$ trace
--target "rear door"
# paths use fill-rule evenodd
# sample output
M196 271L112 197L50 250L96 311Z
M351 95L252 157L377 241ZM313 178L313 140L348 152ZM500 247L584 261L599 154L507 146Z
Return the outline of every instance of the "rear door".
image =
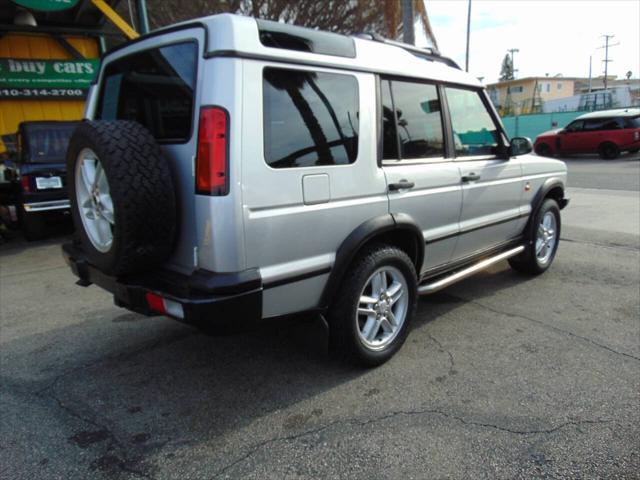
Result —
M69 139L76 125L74 122L38 122L37 124L33 123L22 124L18 135L19 155L19 169L24 203L31 203L67 199L66 170L65 157Z
M520 201L523 191L522 169L519 158L507 159L498 156L502 141L499 127L488 110L488 100L477 90L446 86L445 90L450 117L457 165L460 169L462 188L462 209L460 215L460 232L454 253L454 259L459 260L465 257L508 241L518 234L523 225L522 216L520 212Z
M426 245L422 271L448 263L454 251L462 198L459 167L450 158L446 158L440 93L438 87L430 83L382 78L380 82L383 130L383 147L382 166L388 182L390 207L391 213L408 214L421 229Z
M150 131L165 153L170 163L178 199L178 218L180 223L176 229L178 236L175 248L169 262L173 269L187 273L191 272L197 265L196 240L194 160L197 138L197 105L201 104L202 89L196 88L203 75L203 48L205 35L204 28L192 28L161 35L155 35L110 54L101 70L97 101L88 104L88 118L134 120L142 124Z
M247 267L259 267L263 283L263 316L268 317L317 307L335 258L335 252L349 234L365 221L389 213L384 174L376 165L375 75L337 70L249 60L243 60L244 77L242 115L242 188L246 261Z
M623 123L623 130L620 134L622 138L621 145L628 146L626 145L631 145L634 149L640 147L640 116L636 116L632 117L625 117L620 119Z

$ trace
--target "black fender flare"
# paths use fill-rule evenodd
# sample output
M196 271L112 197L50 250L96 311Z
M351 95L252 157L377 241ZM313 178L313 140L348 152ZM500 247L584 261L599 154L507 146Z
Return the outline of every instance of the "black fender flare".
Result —
M555 177L549 177L543 184L536 193L531 203L531 211L526 225L523 231L525 234L530 232L535 215L538 210L551 191L555 189L560 189L562 193L561 196L556 196L552 197L558 202L560 209L564 209L569 202L569 199L565 197L565 185L562 179Z
M562 192L562 196L557 198L555 197L559 204L559 208L562 209L569 203L569 199L565 197L565 185L562 179L557 177L551 177L546 179L542 186L535 195L532 201L532 212L536 212L544 200L552 190L559 188Z
M337 250L335 261L321 298L321 305L324 309L330 305L348 268L362 247L368 242L378 236L395 231L407 231L416 236L416 268L418 272L423 261L425 244L422 232L413 218L405 214L392 214L388 213L367 220L354 229L345 239Z

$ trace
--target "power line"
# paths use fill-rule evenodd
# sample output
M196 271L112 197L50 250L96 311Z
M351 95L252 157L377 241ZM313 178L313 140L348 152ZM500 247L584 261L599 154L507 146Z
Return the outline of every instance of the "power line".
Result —
M605 44L597 49L605 48L605 59L602 61L605 63L604 76L604 88L605 92L607 91L608 81L608 63L614 61L608 58L609 48L620 45L620 42L613 44L609 44L609 40L615 37L615 35L610 35L604 34L599 38L605 38Z

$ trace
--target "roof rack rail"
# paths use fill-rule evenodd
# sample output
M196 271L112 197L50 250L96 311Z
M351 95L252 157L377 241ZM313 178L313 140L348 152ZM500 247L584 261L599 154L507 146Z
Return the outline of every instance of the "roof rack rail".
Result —
M451 67L461 70L460 66L453 60L440 54L438 50L432 47L425 47L423 48L401 42L388 39L374 32L368 32L366 33L361 33L356 35L356 37L374 41L401 48L417 56L433 61L444 63Z

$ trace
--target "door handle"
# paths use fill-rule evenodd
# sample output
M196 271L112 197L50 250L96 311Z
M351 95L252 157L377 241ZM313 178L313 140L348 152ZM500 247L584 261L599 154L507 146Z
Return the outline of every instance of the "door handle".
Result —
M414 182L410 182L405 179L401 179L398 183L392 183L388 185L388 190L391 191L396 191L404 189L410 189L414 187L415 186Z
M475 181L479 180L481 178L480 175L477 174L472 172L473 173L470 173L461 177L462 182L466 182Z

